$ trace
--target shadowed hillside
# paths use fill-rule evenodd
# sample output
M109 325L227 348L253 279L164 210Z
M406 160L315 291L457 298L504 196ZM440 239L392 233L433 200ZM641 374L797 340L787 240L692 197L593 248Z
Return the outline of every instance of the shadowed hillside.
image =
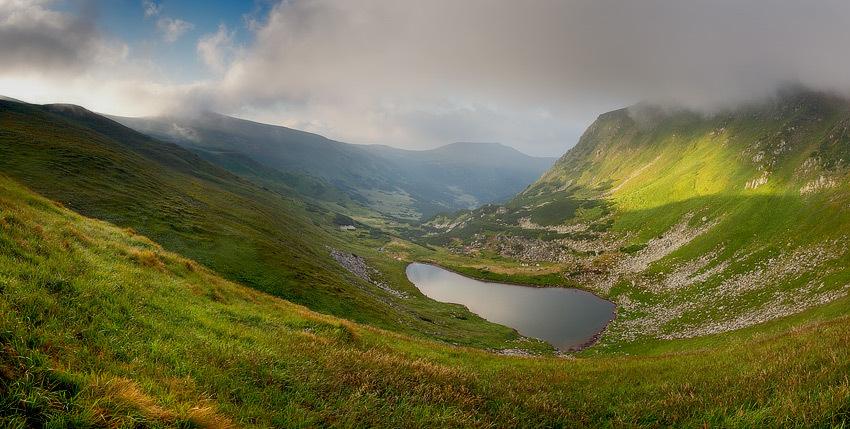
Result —
M473 207L510 198L538 178L555 159L531 157L503 145L476 143L457 143L432 150L414 151L374 145L368 146L337 142L318 135L279 126L272 126L207 112L193 117L133 118L113 118L139 131L193 150L205 158L233 171L263 181L286 185L323 201L338 202L341 194L365 207L394 218L414 220L441 212ZM262 166L266 171L256 168L245 168L245 158Z
M265 189L207 162L192 152L173 144L160 142L77 106L63 105L39 106L0 100L0 171L81 213L136 230L172 251L194 259L232 281L308 306L313 310L400 331L441 339L450 342L498 348L509 347L519 336L515 331L483 321L459 306L438 303L424 297L404 278L403 263L382 257L374 250L390 238L379 231L361 225L356 231L340 232L337 223L340 215L315 205ZM359 253L382 274L369 282L357 276L331 256L333 250ZM545 350L549 347L533 341L524 347Z

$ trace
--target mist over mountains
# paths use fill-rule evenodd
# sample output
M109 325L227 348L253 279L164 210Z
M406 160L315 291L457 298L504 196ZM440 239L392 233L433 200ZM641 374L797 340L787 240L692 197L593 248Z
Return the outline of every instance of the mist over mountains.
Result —
M483 204L505 200L528 186L554 162L554 158L531 157L507 146L493 143L456 143L430 150L407 150L378 145L357 145L334 141L318 135L288 128L257 123L210 112L179 117L137 118L112 118L145 134L192 149L211 161L237 168L244 174L259 174L246 171L260 167L276 170L278 174L301 174L279 179L302 192L316 195L318 188L333 187L357 202L390 216L402 219L421 219L437 213L477 207ZM244 164L246 156L253 167Z

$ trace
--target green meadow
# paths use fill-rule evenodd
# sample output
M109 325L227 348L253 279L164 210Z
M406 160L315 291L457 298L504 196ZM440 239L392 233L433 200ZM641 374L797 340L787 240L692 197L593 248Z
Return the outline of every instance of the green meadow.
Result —
M850 394L850 328L847 298L784 320L714 337L634 346L629 352L569 357L507 357L390 332L328 316L224 279L195 262L167 251L143 236L104 222L82 217L4 178L0 180L0 343L0 417L6 427L304 427L327 426L368 427L454 427L693 426L840 426L847 417Z
M846 124L850 115L846 102L804 93L780 103L708 118L688 113L617 111L601 116L575 147L535 184L506 204L441 216L426 224L384 229L362 225L353 231L340 231L338 209L284 188L268 190L177 147L143 136L91 112L0 101L0 421L4 427L660 427L844 427L850 414L850 301L845 290L850 274L845 232L850 227ZM404 268L411 260L432 262L474 277L546 287L569 286L591 290L618 304L617 317L595 346L565 356L508 328L484 321L463 307L428 300L405 277ZM397 296L352 274L330 256L333 249L361 255ZM527 260L504 251L551 244L572 249L559 260ZM500 349L524 349L528 356L501 356ZM458 221L455 229L434 226Z

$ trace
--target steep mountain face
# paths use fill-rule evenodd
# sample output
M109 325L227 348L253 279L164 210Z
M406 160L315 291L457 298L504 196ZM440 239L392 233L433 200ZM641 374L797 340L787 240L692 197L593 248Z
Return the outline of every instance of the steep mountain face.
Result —
M333 222L341 215L285 195L262 188L198 157L195 153L174 144L158 141L78 106L66 105L40 106L0 100L0 173L82 214L104 220L147 236L168 250L196 260L232 281L305 305L314 310L400 331L444 339L453 342L493 346L519 336L514 331L488 323L464 310L428 300L403 278L403 263L376 257L376 252L354 242L361 239L381 243L387 239L378 231L364 227L343 233ZM331 253L360 253L377 273L368 281L354 274Z
M550 166L555 159L531 157L503 145L460 143L426 151L410 151L381 146L352 145L327 139L321 136L284 127L267 125L207 112L191 118L113 118L139 131L193 150L209 160L242 175L248 175L267 182L281 183L307 195L329 201L338 201L341 193L351 200L389 216L404 219L417 219L440 212L475 207L483 203L504 200L522 190ZM256 163L255 167L246 168L245 161Z
M772 101L710 116L641 105L604 114L586 131L577 146L564 155L543 177L509 203L430 220L430 241L450 245L458 254L481 255L488 252L529 263L550 262L560 267L565 282L596 291L618 302L618 317L606 335L610 338L684 338L731 330L792 314L846 295L850 281L850 257L844 243L850 231L850 101L822 94L796 90Z

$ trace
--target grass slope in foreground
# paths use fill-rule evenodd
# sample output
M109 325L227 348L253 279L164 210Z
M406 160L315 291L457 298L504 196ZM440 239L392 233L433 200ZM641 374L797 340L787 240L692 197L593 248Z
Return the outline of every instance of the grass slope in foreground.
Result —
M530 427L712 425L731 427L782 426L840 426L850 415L850 326L846 299L793 318L752 329L694 340L673 341L645 355L562 359L506 357L402 336L311 312L305 308L228 281L130 231L76 214L0 176L0 423L6 427L319 427Z

